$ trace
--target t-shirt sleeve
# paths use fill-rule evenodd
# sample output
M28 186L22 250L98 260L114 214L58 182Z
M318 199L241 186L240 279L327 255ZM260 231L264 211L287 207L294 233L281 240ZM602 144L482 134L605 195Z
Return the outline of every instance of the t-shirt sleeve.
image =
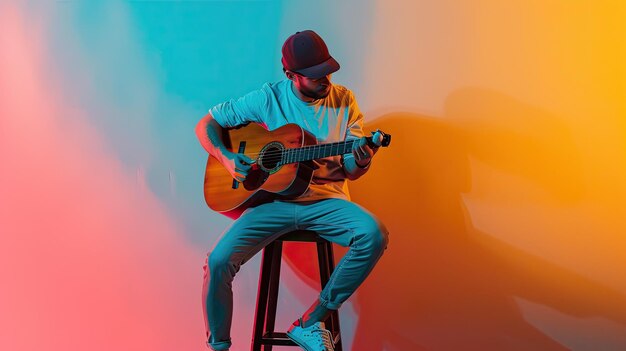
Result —
M222 127L227 128L235 127L252 122L262 123L263 118L267 111L268 99L266 91L262 88L251 92L237 99L231 99L228 101L218 104L208 110L214 118Z
M363 126L364 122L363 121L364 117L360 110L356 99L350 90L348 100L348 110L349 116L345 139L346 141L360 138L364 136ZM352 152L344 154L344 157L353 157Z

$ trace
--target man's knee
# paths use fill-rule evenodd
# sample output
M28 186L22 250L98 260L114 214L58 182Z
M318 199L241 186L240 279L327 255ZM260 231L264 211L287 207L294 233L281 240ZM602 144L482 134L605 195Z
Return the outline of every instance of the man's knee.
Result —
M225 273L233 277L237 273L239 269L239 265L232 259L231 255L223 253L219 251L213 251L208 254L207 262L209 270L212 276L220 275Z
M384 226L379 226L373 235L374 237L373 242L373 246L374 246L376 250L383 252L387 247L389 240L388 232Z
M373 251L383 252L386 249L389 241L388 235L388 231L384 225L376 220L372 220L365 228L365 234L362 240L367 244L365 245Z
M204 279L206 280L208 276L208 264L209 254L207 254L205 260L205 261L202 268L203 268Z

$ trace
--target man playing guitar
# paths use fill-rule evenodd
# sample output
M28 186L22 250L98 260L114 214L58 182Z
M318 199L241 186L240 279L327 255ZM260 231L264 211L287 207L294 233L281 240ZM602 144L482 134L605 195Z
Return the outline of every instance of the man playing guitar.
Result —
M256 163L254 159L242 153L233 152L224 145L223 130L255 122L271 131L287 124L296 124L317 138L317 142L328 143L355 140L348 153L313 160L315 168L311 182L305 192L295 198L282 198L247 208L225 231L208 255L204 268L203 303L208 346L214 350L228 350L231 346L230 330L232 318L233 300L231 284L240 267L270 242L285 233L299 229L312 230L325 239L350 249L335 268L329 281L311 306L289 329L287 336L307 351L328 351L334 349L330 334L324 327L324 320L354 293L371 271L387 247L389 231L373 214L350 200L346 179L355 180L367 172L382 140L381 132L376 132L369 143L363 133L363 117L351 90L330 82L331 74L339 69L339 64L329 53L326 45L320 36L310 29L292 34L285 42L282 48L283 69L287 78L275 83L268 83L236 100L231 100L214 106L197 124L196 133L201 144L211 156L216 158L236 181L244 183Z

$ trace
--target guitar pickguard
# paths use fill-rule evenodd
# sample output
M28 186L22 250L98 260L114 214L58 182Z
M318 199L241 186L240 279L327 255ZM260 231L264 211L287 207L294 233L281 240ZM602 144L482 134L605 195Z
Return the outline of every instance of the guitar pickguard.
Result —
M270 173L262 169L258 168L258 169L250 171L247 176L243 184L244 188L249 191L252 191L260 188L270 176Z

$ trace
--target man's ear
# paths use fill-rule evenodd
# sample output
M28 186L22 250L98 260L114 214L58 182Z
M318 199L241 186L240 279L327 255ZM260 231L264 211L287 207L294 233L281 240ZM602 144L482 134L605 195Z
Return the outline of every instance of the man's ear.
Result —
M288 71L283 68L283 70L285 73L288 79L293 80L294 80L294 74L292 72Z

